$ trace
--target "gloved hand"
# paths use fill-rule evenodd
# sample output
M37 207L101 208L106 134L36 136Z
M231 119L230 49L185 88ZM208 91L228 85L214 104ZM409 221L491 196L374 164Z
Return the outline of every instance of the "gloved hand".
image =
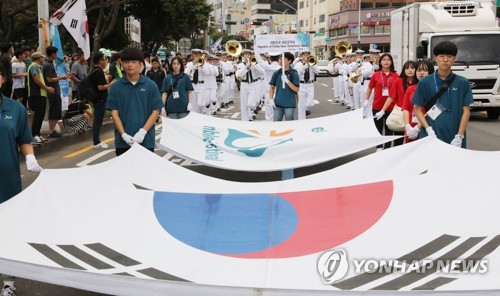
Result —
M407 132L407 135L409 139L414 140L419 136L420 128L419 130L418 126L414 126L410 132Z
M133 140L132 136L128 135L127 133L123 133L121 136L124 141L130 146L132 146L134 143L134 138Z
M374 116L375 119L379 120L385 115L385 111L381 110L382 111L377 112Z
M286 75L284 73L282 76L282 81L286 84L288 84L290 82Z
M457 147L461 147L462 145L462 139L463 141L462 137L460 137L457 133L457 136L456 134L454 138L450 143L450 144Z
M410 124L406 124L405 126L405 130L407 135L410 134L411 130L413 129L411 125Z
M363 103L363 108L366 108L369 104L369 100L367 100L365 99Z
M436 135L434 131L430 125L427 129L426 127L426 131L429 137L434 137L435 139Z
M191 103L188 103L187 108L187 110L191 112L192 111L194 110Z
M139 144L142 143L147 133L148 132L144 129L142 128L134 135L133 140L133 141L139 143Z
M40 173L42 170L35 157L33 154L29 154L25 156L26 162L27 170L32 173Z
M161 116L163 117L167 117L166 111L164 107L162 108L161 109Z

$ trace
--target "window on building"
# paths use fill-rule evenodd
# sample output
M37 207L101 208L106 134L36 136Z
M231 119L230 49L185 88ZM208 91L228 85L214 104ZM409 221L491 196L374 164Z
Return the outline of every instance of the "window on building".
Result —
M317 20L315 16L314 18L314 24L318 23L317 22Z
M320 3L323 2L327 1L325 0L319 0Z
M300 1L299 4L299 9L303 9L304 7L304 1Z
M390 34L391 30L390 29L390 25L378 25L376 26L375 27L375 34Z
M306 18L305 22L305 26L308 26L308 20Z
M299 26L302 27L304 26L304 20L300 20L299 22Z
M362 2L361 4L361 8L364 9L373 8L373 3L371 2L366 3L368 2Z
M361 26L361 35L369 35L370 33L370 26Z
M325 22L326 16L327 15L320 15L319 18L319 23Z
M329 37L336 37L337 35L336 36L337 31L336 33L337 30L329 30Z
M348 29L349 33L349 36L353 37L357 37L358 35L358 28L353 28L355 29Z
M325 28L320 28L318 32L318 33L323 34L325 33Z
M309 7L309 0L306 0L306 7Z
M345 36L347 35L347 31L345 27L344 28L340 28L337 30L337 34L339 34L336 36Z
M396 2L395 2L391 5L394 7L400 7L405 6L405 3L401 2L400 3Z
M226 20L229 21L231 20L231 14L226 14Z
M389 3L380 2L376 2L378 3L375 3L375 7L378 8L389 7Z

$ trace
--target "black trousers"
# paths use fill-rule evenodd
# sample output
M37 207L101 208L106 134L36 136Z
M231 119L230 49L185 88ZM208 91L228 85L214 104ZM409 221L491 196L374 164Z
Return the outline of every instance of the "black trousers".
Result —
M47 101L46 97L40 96L30 96L29 99L29 104L30 108L34 113L34 115L32 125L32 136L40 136L40 132L45 114Z
M386 124L386 120L390 114L391 112L387 111L386 112L383 117L378 120L375 118L373 118L376 127L379 132L382 136L390 136L394 135L394 132L388 128ZM391 147L392 142L388 142L382 145L378 145L377 148L382 148L386 149ZM373 115L382 110L377 110L373 109L372 110Z
M106 101L101 101L103 102L95 103L93 104L94 110L94 119L92 127L93 143L95 145L99 144L101 142L100 139L100 130L102 126L105 113L105 109Z

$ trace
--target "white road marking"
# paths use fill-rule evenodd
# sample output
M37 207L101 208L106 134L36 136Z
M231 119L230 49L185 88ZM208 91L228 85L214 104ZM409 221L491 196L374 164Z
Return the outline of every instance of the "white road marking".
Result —
M82 167L86 166L96 160L104 156L109 153L114 151L114 149L110 149L101 152L91 157L86 159L83 161L76 164L77 167Z
M231 118L235 119L236 117L237 119L240 114L240 112L238 112L234 113L231 117Z
M322 84L323 86L328 87L330 86L326 84Z

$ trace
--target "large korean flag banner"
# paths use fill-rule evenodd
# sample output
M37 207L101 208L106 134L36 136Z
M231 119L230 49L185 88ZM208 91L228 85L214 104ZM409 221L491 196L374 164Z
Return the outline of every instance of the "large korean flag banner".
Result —
M275 122L246 122L209 117L192 112L186 117L182 119L174 119L162 118L163 126L160 146L170 152L198 163L229 170L250 171L273 171L297 168L321 163L359 151L396 139L398 137L382 137L376 129L371 119L362 119L362 109L351 112L301 121Z
M3 238L0 248L0 273L115 295L215 295L219 296L292 295L408 295L416 296L469 295L500 295L500 223L497 173L500 153L471 151L454 147L435 139L424 139L367 156L334 169L303 178L277 182L249 183L225 181L202 175L173 164L136 144L126 153L105 163L83 168L44 170L33 184L17 196L0 205L0 222ZM74 186L76 180L84 180L93 186Z

